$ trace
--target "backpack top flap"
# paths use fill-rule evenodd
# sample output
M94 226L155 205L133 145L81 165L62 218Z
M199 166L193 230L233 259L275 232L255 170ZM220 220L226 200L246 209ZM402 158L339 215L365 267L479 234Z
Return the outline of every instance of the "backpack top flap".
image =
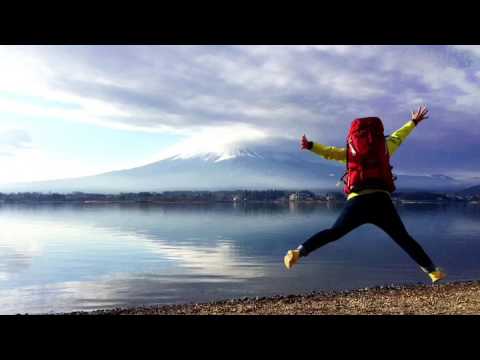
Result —
M377 132L382 134L383 137L384 129L383 124L379 117L367 117L365 118L358 118L352 121L350 129L348 136L350 137L350 136L358 131L365 130L369 130L373 132Z
M380 119L376 117L365 118L355 119L352 123L347 140L348 151L353 158L375 158L377 153L378 153L385 149L383 129L383 125Z

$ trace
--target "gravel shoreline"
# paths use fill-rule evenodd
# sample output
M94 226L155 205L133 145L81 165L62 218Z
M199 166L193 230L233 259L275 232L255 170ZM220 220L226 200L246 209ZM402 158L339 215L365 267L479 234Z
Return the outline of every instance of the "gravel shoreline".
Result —
M128 308L118 308L107 310L100 310L89 312L72 312L67 315L348 315L352 314L379 315L421 314L425 315L442 314L480 314L480 281L466 281L433 285L383 286L348 291L332 292L314 292L307 294L267 297L233 299L208 303L176 305L163 305Z

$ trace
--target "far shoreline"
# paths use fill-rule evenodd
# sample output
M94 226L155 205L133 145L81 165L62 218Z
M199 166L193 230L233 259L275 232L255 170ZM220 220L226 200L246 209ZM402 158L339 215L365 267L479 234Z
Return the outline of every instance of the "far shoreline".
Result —
M230 203L238 205L249 204L276 204L280 205L291 204L341 204L347 201L345 194L338 190L297 190L293 189L273 190L236 190L208 191L192 190L152 192L108 193L85 193L81 192L63 193L40 193L32 192L4 193L0 192L0 205L7 204L109 204L216 204ZM392 194L392 200L396 205L421 204L470 204L475 205L480 203L480 196L464 196L454 193L437 192L406 189Z

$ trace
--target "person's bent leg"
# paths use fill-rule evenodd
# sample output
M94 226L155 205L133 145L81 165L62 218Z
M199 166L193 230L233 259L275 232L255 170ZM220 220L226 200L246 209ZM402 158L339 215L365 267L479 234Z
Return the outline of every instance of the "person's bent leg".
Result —
M301 257L306 256L313 251L329 243L339 239L357 227L365 223L365 214L367 213L366 209L361 210L364 208L363 202L356 198L348 201L339 217L331 228L323 230L307 239L303 244L298 247Z
M374 213L372 209L377 201L375 196L371 195L362 195L347 201L339 217L331 228L322 231L314 235L307 240L295 250L289 250L284 258L285 266L289 269L299 261L300 257L306 256L315 250L329 243L339 239L357 227L368 222Z

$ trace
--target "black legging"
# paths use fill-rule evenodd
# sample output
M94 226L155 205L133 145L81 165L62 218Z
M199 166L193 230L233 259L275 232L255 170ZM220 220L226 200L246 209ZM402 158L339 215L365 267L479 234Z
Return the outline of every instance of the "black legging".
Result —
M374 224L383 230L420 266L430 272L435 270L435 266L432 261L419 244L409 235L396 210L389 195L383 191L364 195L360 195L348 201L339 217L333 226L314 235L302 244L301 252L301 256L306 256L313 251L330 242L335 241L361 225L368 223Z

